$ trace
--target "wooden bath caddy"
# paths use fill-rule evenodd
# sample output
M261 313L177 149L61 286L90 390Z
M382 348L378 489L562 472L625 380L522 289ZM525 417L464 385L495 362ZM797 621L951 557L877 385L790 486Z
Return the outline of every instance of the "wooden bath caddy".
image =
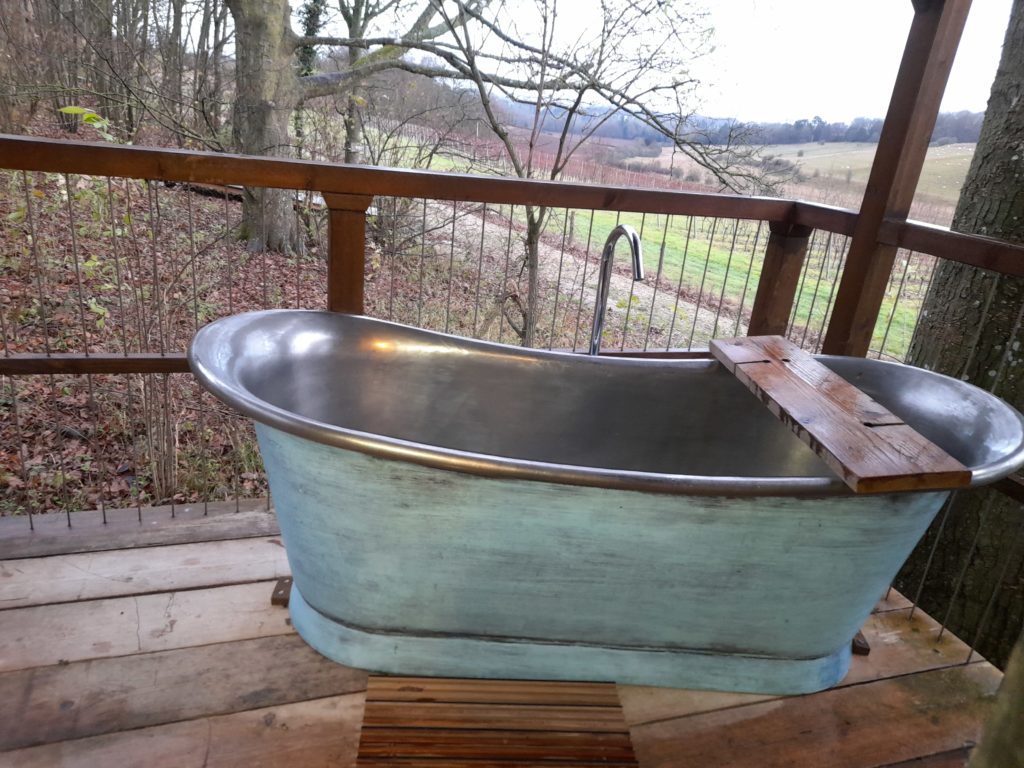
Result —
M971 471L863 392L787 340L778 335L711 340L711 353L828 465L856 493L871 493L916 490L945 490L969 485Z

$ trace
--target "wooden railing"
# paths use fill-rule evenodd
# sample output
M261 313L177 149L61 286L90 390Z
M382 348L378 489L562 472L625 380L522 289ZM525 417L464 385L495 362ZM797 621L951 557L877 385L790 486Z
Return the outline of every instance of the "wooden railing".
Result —
M815 230L848 236L857 234L863 214L850 210L790 199L688 193L647 189L614 188L577 184L310 162L8 136L0 136L0 169L219 185L256 185L321 193L330 211L327 289L327 309L362 313L366 212L375 195L498 204L541 205L596 210L760 220L769 224L760 278L749 320L749 334L785 334L811 233ZM952 232L936 226L888 217L878 223L874 247L901 248L1010 275L1024 276L1024 248L985 237ZM0 357L0 375L188 372L183 350L167 350L159 352L113 353L21 353ZM836 326L849 327L864 298L855 292L877 290L873 285L849 283L849 264L826 333L831 334ZM1019 483L1004 483L1006 490L1020 495Z
M566 208L759 220L769 223L770 231L749 324L750 335L786 332L809 238L814 230L849 236L857 233L863 214L850 210L788 199L687 193L647 189L610 188L579 184L329 164L325 163L4 136L0 138L0 167L8 169L202 184L262 186L321 193L330 210L327 309L361 314L363 307L365 217L374 195L514 205L542 205ZM886 218L879 221L873 247L902 248L1011 275L1024 275L1024 247L905 220ZM178 350L156 354L112 355L12 355L0 361L0 374L68 372L185 372L188 367ZM844 276L827 330L849 325L862 301L860 293L877 287L854 283Z

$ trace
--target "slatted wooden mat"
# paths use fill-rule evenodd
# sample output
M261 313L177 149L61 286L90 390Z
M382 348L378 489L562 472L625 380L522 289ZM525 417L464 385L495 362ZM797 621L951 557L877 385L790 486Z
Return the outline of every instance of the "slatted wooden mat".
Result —
M614 684L470 680L369 676L364 718L356 766L431 766L435 768L480 768L498 765L507 768L545 764L578 768L593 766L637 766L627 726Z

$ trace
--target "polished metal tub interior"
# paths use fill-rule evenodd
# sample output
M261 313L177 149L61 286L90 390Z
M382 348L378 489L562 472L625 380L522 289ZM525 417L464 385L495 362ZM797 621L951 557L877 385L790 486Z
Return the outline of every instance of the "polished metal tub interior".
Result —
M193 371L209 390L254 419L294 579L291 613L298 633L325 655L351 665L391 672L476 677L587 679L777 693L799 693L831 686L846 673L850 640L942 504L945 492L855 495L716 361L611 359L545 352L478 342L365 318L320 312L282 310L228 317L199 331L189 352ZM974 485L991 482L1024 464L1024 420L1000 400L962 382L898 364L851 358L819 358L972 469Z

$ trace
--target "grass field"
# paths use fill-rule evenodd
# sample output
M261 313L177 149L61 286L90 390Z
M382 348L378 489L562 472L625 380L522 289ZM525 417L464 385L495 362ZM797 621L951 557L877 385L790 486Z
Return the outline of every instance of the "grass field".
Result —
M573 239L575 247L583 250L590 235L590 253L593 258L616 223L628 223L641 232L649 283L659 272L664 289L674 291L677 285L707 324L706 311L715 319L715 329L700 328L692 316L681 318L671 341L675 346L704 346L708 341L700 335L709 331L725 336L735 332L740 308L749 313L759 277L768 232L757 232L757 223L682 217L671 217L667 227L664 216L608 212L576 211ZM799 163L807 180L785 194L855 208L863 193L875 152L874 144L840 143L826 144L781 145L765 148L767 153ZM797 340L813 346L824 328L836 288L839 266L846 244L846 238L817 232L811 240L792 321ZM902 290L897 276L883 302L872 347L898 359L905 355L920 307L930 263L920 264L921 257L915 257ZM974 145L958 144L930 149L919 187L919 198L935 208L939 219L950 216L973 153ZM556 246L563 230L565 211L556 209L549 220L547 240ZM619 250L620 266L625 263L624 249Z
M860 185L866 184L877 145L864 143L834 143L822 144L810 143L789 145L773 145L765 148L765 153L797 163L804 175L814 179L846 182L848 173L850 182ZM919 196L924 196L950 203L955 203L973 156L975 144L952 144L946 146L929 148L917 191Z
M793 196L856 208L866 185L876 148L874 144L839 143L829 144L779 145L766 148L765 152L798 163L807 181L789 192ZM901 253L893 280L883 301L871 347L897 359L903 359L908 349L931 269L931 259ZM973 156L975 144L953 144L929 149L915 197L913 216L939 225L948 225ZM820 240L811 242L793 324L809 329L812 337L823 326L833 297L837 258L830 253L826 258L825 243ZM736 302L741 295L750 263L750 252L739 247L730 255L728 244L718 242L708 248L706 237L701 241L705 250L694 254L692 242L683 283L695 289L704 278L714 291L719 291L727 269L729 274L724 296ZM667 238L665 262L676 270L683 259L679 238ZM762 242L755 250L750 284L756 286L764 247ZM645 233L644 244L656 254L659 243ZM835 237L829 250L842 247L841 238ZM708 259L707 276L703 276L703 260ZM751 298L748 293L746 308L750 306Z
M581 248L587 245L587 234L591 232L590 254L598 254L605 238L617 223L629 224L641 232L645 267L650 282L660 273L661 279L673 287L680 283L688 295L705 297L700 303L716 305L721 300L726 307L717 330L719 336L735 333L737 313L741 305L749 313L759 279L768 229L754 222L741 222L681 217L672 217L667 224L664 216L625 213L577 211L574 243ZM838 278L838 267L846 245L845 238L822 233L814 236L810 242L793 320L798 342L816 338L824 328ZM909 284L899 302L894 291L890 291L884 300L872 348L884 350L886 354L899 358L905 355L921 301L910 297ZM691 339L692 317L682 320L682 338L673 336L676 344L686 345ZM550 225L550 231L562 230L560 211ZM692 337L693 346L705 346L708 339ZM625 248L620 248L617 264L626 264ZM919 282L923 278L915 272L908 272L908 280Z
M858 207L868 178L877 145L868 143L839 142L823 144L813 143L785 145L767 145L762 155L777 157L797 164L801 172L801 181L789 184L780 193L843 207ZM915 199L919 212L914 216L941 225L947 225L972 158L975 145L964 143L929 148ZM643 167L664 169L673 168L708 184L714 183L707 173L692 161L677 154L666 148L658 158L632 158L628 160Z

